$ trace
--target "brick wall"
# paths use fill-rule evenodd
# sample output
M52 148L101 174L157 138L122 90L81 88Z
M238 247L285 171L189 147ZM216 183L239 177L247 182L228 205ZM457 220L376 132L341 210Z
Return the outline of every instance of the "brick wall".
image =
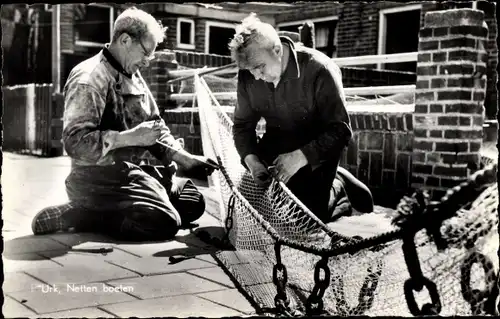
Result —
M487 84L486 95L487 97L485 102L486 114L487 118L492 119L496 118L496 115L498 107L498 94L496 85L498 78L497 68L498 64L498 46L497 42L498 30L496 18L496 2L491 2L481 1L478 5L478 9L485 9L485 21L488 27L488 31L487 50L488 54L487 73Z
M413 4L414 3L382 2L367 3L363 2L327 3L285 11L275 16L276 23L287 22L337 15L339 19L338 26L338 41L337 56L342 57L356 56L377 54L378 46L379 10ZM478 1L478 9L485 11L485 19L489 30L487 48L489 60L487 70L487 97L485 102L486 116L490 119L495 119L498 107L498 95L496 85L498 77L497 71L498 59L498 48L496 40L497 36L496 3L489 1ZM423 28L425 14L453 4L428 2L416 2L422 5L420 24ZM364 66L371 68L372 66Z
M378 16L375 5L368 5L362 2L349 2L344 4L339 17L337 47L337 56L341 57L367 55L377 54L377 44Z
M60 43L62 51L74 51L74 29L73 25L74 21L74 4L61 4L60 11L60 25L61 23L60 32L61 38Z
M415 95L415 115L414 132L415 136L413 166L413 178L412 185L430 190L435 198L443 195L444 191L464 180L479 167L484 116L482 115L485 96L486 81L484 77L473 78L474 73L485 74L488 58L486 50L487 32L484 22L484 13L479 11L464 9L431 12L426 15L424 28L420 31L419 53L417 67L417 87Z
M322 3L316 3L313 5L308 5L302 6L297 9L287 9L281 10L281 12L275 15L275 23L278 24L284 22L298 21L306 19L317 18L324 16L340 15L339 14L342 8L342 4L337 3L333 2L326 2Z
M394 206L403 195L408 193L410 189L411 163L411 154L413 147L413 125L412 114L398 113L377 113L363 112L361 113L350 113L350 117L353 135L347 150L341 160L341 166L347 169L355 176L369 187L377 204L387 206Z
M205 52L205 37L206 27L207 21L211 21L218 22L229 23L226 21L214 19L207 19L198 17L178 15L169 13L162 12L153 13L153 15L161 21L164 26L168 27L166 35L167 35L166 40L159 47L159 49L178 50L177 43L177 22L178 18L184 18L189 19L194 21L194 30L195 34L194 39L195 48L191 50L184 50L187 51L203 53Z
M275 16L276 23L289 22L313 18L317 18L337 15L339 18L338 26L337 51L337 57L345 57L377 54L378 42L379 10L406 5L410 3L403 4L396 2L385 1L387 2L374 2L370 3L362 2L328 3L324 3L281 12ZM422 2L421 19L421 26L426 12L435 10L437 4L430 2Z
M169 74L169 70L174 70L178 68L174 52L168 51L155 52L155 58L147 68L141 69L141 73L155 99L157 104L161 111L166 108L172 107L175 105L168 97L170 93L176 91L176 85L167 85L167 82L170 77Z

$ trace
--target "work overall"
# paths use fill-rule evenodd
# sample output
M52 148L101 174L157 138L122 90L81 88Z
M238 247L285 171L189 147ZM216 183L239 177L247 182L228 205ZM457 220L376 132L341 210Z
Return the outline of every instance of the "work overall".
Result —
M125 149L117 149L114 157L116 162L112 165L98 166L74 166L66 181L66 190L71 203L76 209L85 211L80 214L71 214L72 217L78 220L68 221L82 231L92 231L106 234L119 239L136 241L169 239L175 236L181 226L185 225L199 218L204 213L205 205L203 196L191 181L174 176L173 165L160 166L144 165L129 160L125 155L120 161L120 152L127 154ZM126 94L118 89L116 92L119 99L123 99L123 110L113 110L111 104L107 104L102 116L99 129L103 131L109 130L122 131L130 128L124 120L118 114L123 113L131 104L140 102L137 96ZM160 158L164 150L162 145L154 145L147 148L152 154Z

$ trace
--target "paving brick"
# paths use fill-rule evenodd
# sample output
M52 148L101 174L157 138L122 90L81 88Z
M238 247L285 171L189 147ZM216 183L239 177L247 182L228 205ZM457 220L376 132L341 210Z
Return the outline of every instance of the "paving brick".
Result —
M94 262L92 263L88 263L55 268L34 269L26 270L28 274L49 284L63 284L70 283L77 284L82 283L99 282L124 278L137 277L137 274L114 265L104 262Z
M80 308L91 307L106 304L131 301L136 300L135 298L122 292L118 292L114 291L110 292L105 291L102 287L110 287L100 283L86 284L83 287L85 291L73 291L65 285L57 285L58 291L46 291L48 286L38 287L32 290L13 293L9 294L18 301L26 300L25 305L36 311L37 313L42 314Z
M230 288L235 288L235 286L230 277L219 267L213 267L209 268L191 270L188 270L187 272L194 275L213 281L219 284L224 285Z
M183 231L176 235L175 240L178 242L183 243L189 246L198 247L208 250L213 249L215 248L211 245L203 241L194 233L187 233L186 235L185 231ZM209 233L213 236L216 234Z
M182 254L185 252L196 250L203 251L200 247L190 247L189 245L175 241L168 241L166 242L153 243L121 244L117 244L113 247L124 251L141 257L160 256L169 256L177 254Z
M243 286L254 285L272 282L272 266L268 267L264 267L258 264L235 264L228 267L237 280L239 284Z
M216 258L221 260L226 265L230 265L250 263L258 263L262 261L267 261L267 260L264 254L258 251L248 250L249 251L241 250L236 251L221 251L216 254Z
M32 269L55 268L62 266L36 253L29 253L27 254L20 254L5 256L3 256L3 264L5 273L12 272L18 272Z
M254 314L256 311L249 301L236 289L227 290L198 294L197 296L214 302L236 310L242 313L247 314Z
M10 241L17 238L25 236L30 236L32 235L32 231L30 226L23 225L15 226L14 228L8 229L6 228L5 223L4 225L4 229L2 230L2 234L4 242ZM4 224L6 221L4 218ZM11 223L10 226L14 226ZM2 217L3 219L3 214Z
M115 316L110 314L95 307L89 308L83 308L57 312L43 314L39 317L48 318L115 318Z
M261 308L275 308L275 304L274 299L277 293L276 286L272 283L267 283L263 284L255 285L245 287L245 289L257 305ZM287 290L287 294L290 300L290 306L293 310L299 303L299 299L292 289L288 285Z
M18 238L5 242L4 251L4 255L20 254L53 250L63 250L68 247L58 242L46 237L36 236L29 236L31 237Z
M195 296L185 295L181 296L144 300L104 306L100 307L121 318L134 317L208 317L210 318L236 316L241 315L241 313Z
M4 293L15 292L25 290L30 290L32 286L42 284L42 282L22 272L13 272L9 273L5 273L4 280L2 288Z
M202 255L198 255L194 257L196 258L213 264L218 265L217 261L214 258L211 254L204 254Z
M22 304L15 300L5 295L4 296L4 302L2 308L2 315L6 318L32 317L37 314L36 313L26 307Z
M106 261L131 260L139 259L141 258L136 256L120 250L113 249L113 251L105 254L88 252L80 251L58 251L40 252L41 255L50 259L64 266L79 265L86 263L90 263ZM99 249L103 247L108 247L101 245L85 245L85 248L76 248L81 250L88 249Z
M212 214L219 215L218 211L219 207L218 197L216 196L215 192L211 191L205 191L201 191L205 198L206 204L206 212L199 219L195 221L199 226L199 228L215 226L221 226L223 225L219 220L212 216ZM207 212L210 211L210 213Z
M213 267L213 264L196 258L190 258L171 264L168 257L143 257L145 258L140 258L128 260L112 260L109 262L121 267L133 271L142 275L164 274L168 273L179 272L192 269L197 269Z
M127 279L121 280L116 280L108 282L111 286L118 286L120 285L133 287L133 291L129 293L141 299L145 299L170 296L199 293L211 291L215 291L227 289L227 287L212 282L187 273L176 273L172 274L169 274Z
M101 245L114 245L115 241L112 239L100 234L86 233L71 233L59 233L48 235L46 236L67 246L75 248L85 248L90 246Z

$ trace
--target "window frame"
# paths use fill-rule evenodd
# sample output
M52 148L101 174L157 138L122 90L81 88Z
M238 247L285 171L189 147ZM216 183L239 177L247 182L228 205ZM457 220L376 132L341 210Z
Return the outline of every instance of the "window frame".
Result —
M337 57L338 47L338 34L339 16L337 15L333 15L331 16L327 16L316 18L307 19L291 21L283 22L277 24L276 27L279 32L281 27L295 26L294 25L302 26L307 22L313 22L316 27L316 23L323 22L336 21L337 25L335 29L333 37L334 37L333 44L337 49L334 54L334 56L329 58L335 58Z
M395 7L384 9L379 10L379 18L378 39L377 54L381 55L385 54L386 47L387 29L387 14L397 13L409 11L420 10L422 13L423 4L410 4L412 5L407 5ZM382 71L384 63L377 63L377 69Z
M91 4L87 4L87 6L92 6L97 7L108 8L109 10L109 29L110 39L112 38L114 19L114 7L110 5L97 3L89 3ZM91 41L79 40L75 40L75 45L83 47L101 47L106 43L100 43Z
M226 22L210 21L206 21L205 30L205 48L204 50L205 54L213 54L209 52L210 36L210 28L211 26L224 28L236 30L236 28L237 24L228 23Z
M194 50L195 48L195 22L193 19L183 18L178 18L177 21L176 38L177 36L177 48L182 49L187 49ZM181 23L190 23L190 42L189 44L183 43L181 43Z

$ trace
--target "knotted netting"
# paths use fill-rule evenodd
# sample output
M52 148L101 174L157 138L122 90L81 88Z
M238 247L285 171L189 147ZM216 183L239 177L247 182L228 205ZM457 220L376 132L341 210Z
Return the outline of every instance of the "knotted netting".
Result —
M450 190L440 202L430 202L423 192L402 199L396 210L376 206L373 213L346 217L325 225L295 198L284 184L274 179L268 189L259 188L241 163L232 138L232 107L221 105L204 79L195 75L194 84L199 111L203 150L206 156L217 160L221 169L213 173L209 181L219 198L220 209L213 214L225 225L228 238L234 249L221 251L216 255L259 309L291 314L371 315L376 316L389 315L405 316L430 314L453 315L492 314L496 298L495 285L499 266L497 257L498 237L498 190L496 184L496 161L491 161L464 183Z

